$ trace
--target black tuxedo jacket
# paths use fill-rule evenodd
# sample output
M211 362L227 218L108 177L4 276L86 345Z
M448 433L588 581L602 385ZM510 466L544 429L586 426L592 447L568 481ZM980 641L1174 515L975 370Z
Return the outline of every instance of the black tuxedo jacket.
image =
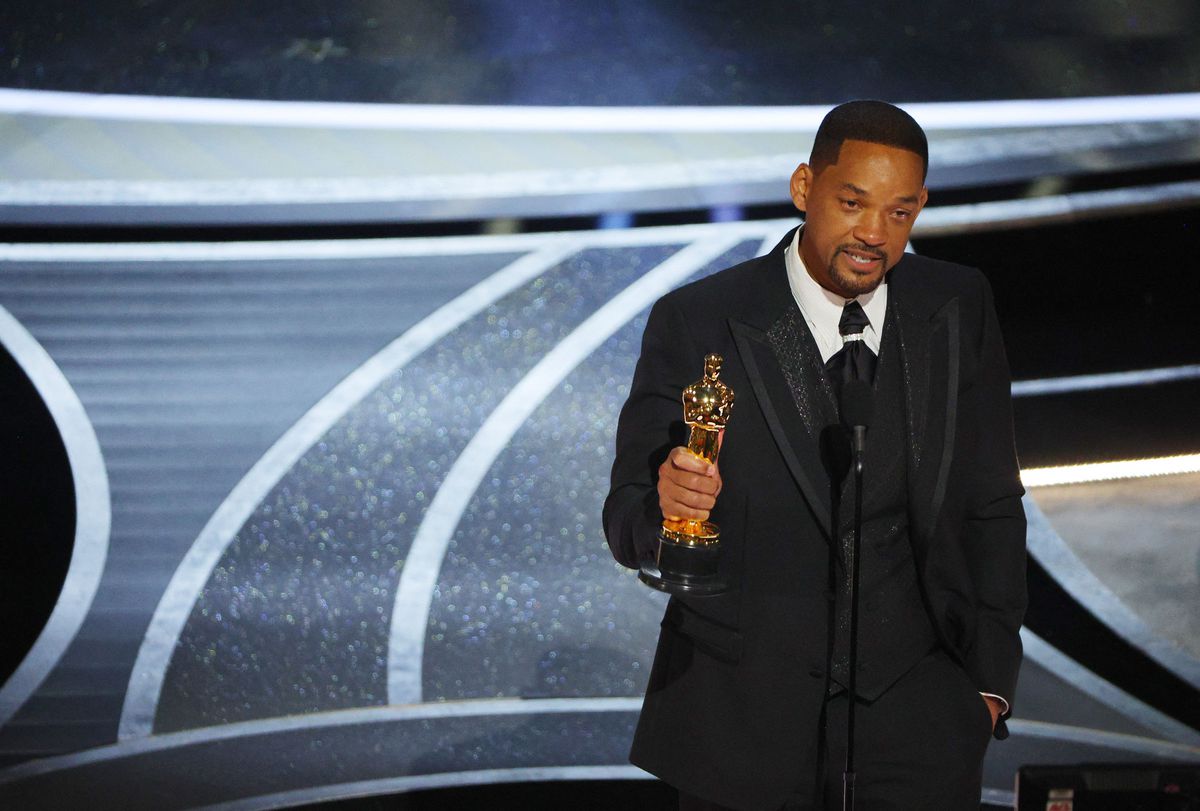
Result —
M770 253L679 289L661 298L651 310L629 396L619 419L611 488L603 510L607 540L617 561L632 568L654 553L661 518L656 488L657 469L671 448L685 443L680 392L702 376L705 353L723 355L722 378L737 396L718 462L724 485L711 519L721 528L721 566L733 589L713 598L672 598L668 606L631 756L632 762L679 787L733 806L777 808L796 785L798 770L815 763L818 720L824 698L829 602L830 517L827 473L767 335L794 304L783 261L791 233ZM1012 430L1010 379L989 285L978 270L908 254L889 273L887 320L897 321L905 386L904 402L875 405L904 410L910 537L925 602L941 645L958 661L979 690L1012 699L1021 656L1018 632L1025 609L1025 521Z

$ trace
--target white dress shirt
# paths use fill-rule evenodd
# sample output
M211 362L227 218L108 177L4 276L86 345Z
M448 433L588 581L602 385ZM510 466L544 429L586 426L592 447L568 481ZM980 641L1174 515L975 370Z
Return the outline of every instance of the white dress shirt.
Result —
M797 229L785 257L788 280L792 294L816 342L824 362L828 362L831 357L841 349L843 343L839 328L843 308L852 299L847 299L822 287L809 273L799 253L799 237L802 229ZM856 297L870 323L863 333L863 341L878 357L887 303L887 278L871 292Z

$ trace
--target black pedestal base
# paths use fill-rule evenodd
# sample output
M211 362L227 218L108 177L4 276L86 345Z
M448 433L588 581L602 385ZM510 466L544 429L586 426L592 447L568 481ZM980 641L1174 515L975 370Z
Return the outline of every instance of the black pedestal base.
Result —
M720 544L690 545L673 542L660 535L658 553L655 560L642 563L638 576L640 580L655 589L675 595L702 596L716 595L728 591L728 585L717 573Z

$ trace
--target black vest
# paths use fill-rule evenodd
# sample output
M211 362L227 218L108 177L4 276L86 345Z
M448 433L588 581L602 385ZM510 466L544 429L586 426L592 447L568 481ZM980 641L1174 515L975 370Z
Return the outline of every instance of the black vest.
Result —
M894 317L885 319L875 381L875 408L864 461L864 487L858 642L859 669L856 688L860 697L873 701L936 645L936 635L920 591L908 529L907 467L905 402L900 340ZM826 483L831 515L835 516L835 541L829 557L828 651L831 693L840 692L847 683L849 644L849 564L853 545L854 495L853 475L842 475L848 465L848 434L840 425L835 393L826 378L817 345L797 308L772 331L772 341L795 400L818 445L829 478Z

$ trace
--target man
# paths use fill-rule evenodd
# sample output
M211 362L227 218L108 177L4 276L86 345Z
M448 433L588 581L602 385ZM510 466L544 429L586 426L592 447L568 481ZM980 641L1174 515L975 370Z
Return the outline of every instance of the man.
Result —
M903 253L912 227L926 200L927 143L921 128L908 114L884 102L856 101L834 108L819 127L809 163L795 169L790 193L805 222L768 254L674 291L656 303L649 318L628 401L622 410L604 522L612 554L630 568L654 554L662 518L712 519L721 529L721 573L732 586L722 595L670 599L630 760L681 790L681 808L722 809L839 808L846 745L849 591L854 476L845 476L846 436L837 416L842 381L857 376L873 386L875 405L865 458L856 716L857 807L861 809L978 809L982 759L990 736L1002 737L1022 653L1018 633L1026 603L1024 576L1025 522L1012 434L1009 374L988 283L977 270ZM738 397L715 466L686 452L679 397L683 388L699 377L707 352L723 355L722 378Z

